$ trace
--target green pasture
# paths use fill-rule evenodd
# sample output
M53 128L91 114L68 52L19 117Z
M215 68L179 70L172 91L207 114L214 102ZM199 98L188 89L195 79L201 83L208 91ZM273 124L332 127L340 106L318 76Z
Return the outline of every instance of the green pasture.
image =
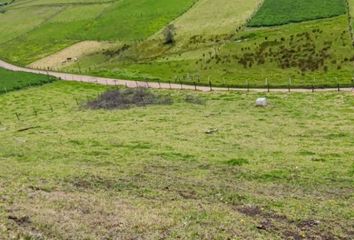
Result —
M174 99L173 105L160 105L115 111L94 111L83 108L79 105L105 91L106 87L60 81L40 87L0 95L0 238L49 239L113 239L118 237L124 239L282 239L293 238L304 239L319 238L348 239L352 237L353 207L354 141L353 95L349 93L264 94L258 93L198 93L186 91L154 91L155 94L168 95ZM266 108L255 108L256 97L267 96L271 105ZM186 97L201 99L204 105L186 101Z

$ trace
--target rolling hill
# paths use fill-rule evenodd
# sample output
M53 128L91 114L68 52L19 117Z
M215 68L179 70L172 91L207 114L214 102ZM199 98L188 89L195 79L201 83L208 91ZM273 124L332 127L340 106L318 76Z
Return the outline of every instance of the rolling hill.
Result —
M291 240L340 240L353 239L354 173L354 78L354 0L0 0L0 68L0 85L0 239L27 240L133 240L237 240ZM257 107L256 100L266 98L268 106ZM245 89L228 89L232 86Z
M113 1L91 0L86 1L70 0L15 0L1 7L0 24L0 58L19 65L47 69L138 80L208 84L210 80L214 85L233 86L264 86L269 84L275 87L284 87L290 84L301 87L312 86L335 86L338 82L348 85L352 84L354 62L353 33L352 20L354 4L352 0L321 1L317 0L298 0L294 1L254 0L249 1L237 0L226 1L198 0L169 1L155 0L121 0ZM168 26L172 26L173 44L164 44L164 34Z

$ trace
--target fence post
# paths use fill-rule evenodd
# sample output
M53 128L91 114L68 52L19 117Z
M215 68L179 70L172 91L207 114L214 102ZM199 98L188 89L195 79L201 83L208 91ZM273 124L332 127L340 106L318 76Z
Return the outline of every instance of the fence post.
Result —
M314 93L315 92L315 88L313 84L312 85L312 92Z
M209 85L210 91L213 91L212 84L210 80L209 81Z
M340 91L340 84L338 82L337 87L339 93Z
M268 80L267 82L267 88L268 94L270 91L270 86Z
M194 81L194 90L197 91L196 81L195 83Z
M171 81L169 81L169 87L171 90Z

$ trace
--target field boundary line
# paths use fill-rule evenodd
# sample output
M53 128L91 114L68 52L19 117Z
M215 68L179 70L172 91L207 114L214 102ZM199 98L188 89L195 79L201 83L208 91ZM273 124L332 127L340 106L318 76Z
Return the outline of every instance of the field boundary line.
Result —
M139 80L141 81L119 79L75 74L42 70L38 70L26 67L21 67L8 63L4 61L0 60L0 67L11 71L32 73L54 77L60 80L69 81L73 81L96 84L114 86L124 86L128 88L146 88L159 89L190 90L206 92L219 91L239 91L246 92L244 91L261 92L297 92L301 93L310 92L332 92L338 91L345 92L354 92L354 87L340 88L342 89L336 88L291 88L254 88L214 87L209 81L209 86L196 85L196 84L193 85L173 83L147 81Z

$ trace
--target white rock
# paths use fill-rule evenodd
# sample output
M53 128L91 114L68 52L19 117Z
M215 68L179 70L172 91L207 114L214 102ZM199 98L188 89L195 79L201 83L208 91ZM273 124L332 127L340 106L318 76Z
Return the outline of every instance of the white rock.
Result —
M256 106L263 107L267 106L268 105L267 100L266 98L258 98L256 101Z

